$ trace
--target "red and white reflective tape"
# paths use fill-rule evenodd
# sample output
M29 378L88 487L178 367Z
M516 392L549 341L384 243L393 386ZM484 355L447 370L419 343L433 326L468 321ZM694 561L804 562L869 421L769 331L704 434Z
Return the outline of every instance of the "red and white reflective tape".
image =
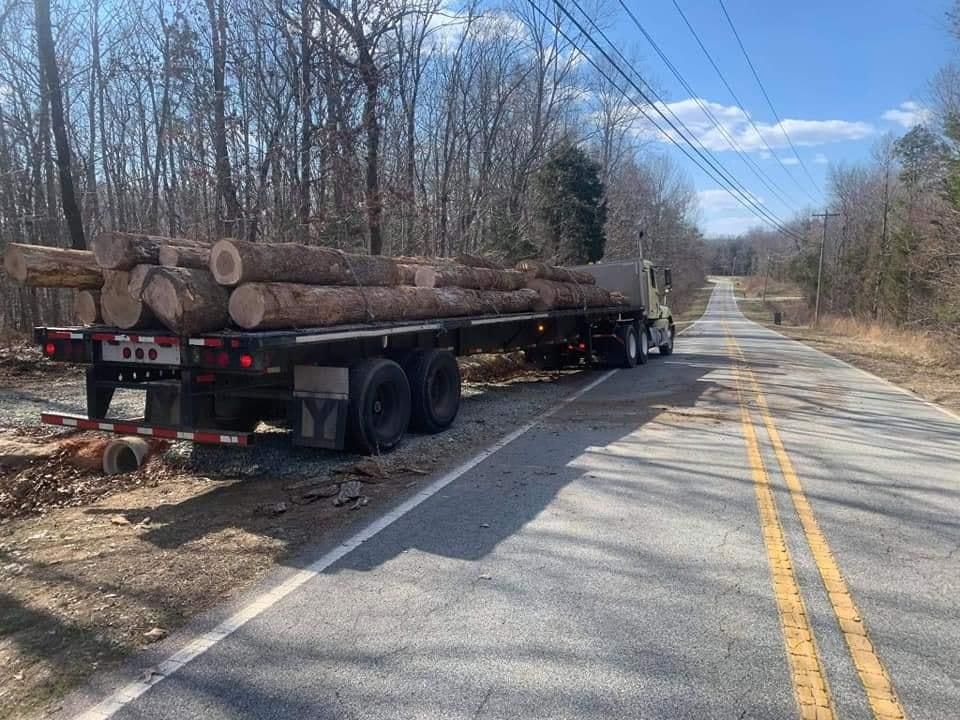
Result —
M84 333L76 333L64 331L53 331L47 333L47 340L80 340L84 339Z
M192 346L209 347L222 347L224 342L220 339L214 338L192 338L188 340L188 344Z
M205 431L181 431L174 428L142 425L130 423L89 419L77 416L41 413L41 422L47 424L132 435L137 435L174 440L186 440L199 443L247 446L251 444L251 433L232 433Z
M133 334L95 333L91 336L93 340L113 342L127 342L145 344L172 345L178 344L178 340L176 337L162 336L145 336ZM78 335L79 339L84 336Z

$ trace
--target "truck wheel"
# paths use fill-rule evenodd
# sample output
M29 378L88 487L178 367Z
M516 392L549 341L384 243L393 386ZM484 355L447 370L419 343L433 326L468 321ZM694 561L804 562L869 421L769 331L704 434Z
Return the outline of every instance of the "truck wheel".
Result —
M638 335L639 343L639 349L637 357L637 364L646 364L649 358L649 336L645 329L641 329L638 333L637 329L631 328L632 331Z
M410 424L413 429L432 434L443 431L452 424L458 412L461 394L461 380L459 368L455 356L450 351L433 349L425 351L414 351L403 365L410 386L411 402L411 415Z
M347 435L352 448L366 454L388 453L398 445L409 424L411 405L410 387L402 368L392 360L377 358L367 360L350 369Z
M658 346L660 354L664 356L672 355L674 344L674 327L670 326L667 331L667 341L664 343Z

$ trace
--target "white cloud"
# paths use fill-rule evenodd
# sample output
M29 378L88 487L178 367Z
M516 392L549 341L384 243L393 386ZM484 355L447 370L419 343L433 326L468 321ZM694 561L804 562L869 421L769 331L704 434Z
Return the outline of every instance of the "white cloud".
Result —
M882 115L883 119L900 125L908 129L918 125L926 124L931 118L931 111L914 101L906 101L901 103L898 108L886 110Z
M829 163L828 157L823 153L816 153L813 161L815 164L819 164L824 165Z
M704 232L709 236L739 235L754 227L763 224L754 213L745 208L729 193L725 190L720 188L713 188L698 191L697 196L702 218L700 224ZM751 199L762 205L763 201L759 196L751 195Z
M667 104L660 104L660 108L669 116L668 109L682 121L707 149L714 151L723 151L731 149L727 139L700 107L701 103L709 109L727 134L735 139L740 148L747 152L759 152L763 158L768 146L773 149L790 147L783 131L787 133L795 146L820 146L828 143L860 140L873 134L875 130L871 123L830 119L824 120L786 119L781 123L751 122L747 112L736 106L729 106L700 99L690 98ZM664 137L648 126L647 133L665 141Z

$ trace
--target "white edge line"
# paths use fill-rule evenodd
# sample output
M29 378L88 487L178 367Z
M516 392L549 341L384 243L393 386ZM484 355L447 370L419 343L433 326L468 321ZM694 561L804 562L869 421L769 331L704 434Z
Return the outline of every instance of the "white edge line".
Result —
M609 371L559 402L537 417L504 436L457 467L445 474L386 514L281 583L259 595L211 630L198 636L149 670L146 680L137 680L124 685L92 708L76 716L78 720L105 720L192 661L250 621L388 527L454 481L558 411L575 401L616 374L618 369Z

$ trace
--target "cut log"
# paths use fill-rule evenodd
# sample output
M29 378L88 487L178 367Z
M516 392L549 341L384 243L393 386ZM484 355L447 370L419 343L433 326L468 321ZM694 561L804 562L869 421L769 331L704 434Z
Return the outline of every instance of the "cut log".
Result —
M149 278L153 271L157 270L160 266L154 265L143 264L135 266L129 273L128 290L131 296L138 300L143 300L143 291Z
M131 277L131 272L107 270L103 272L105 281L101 293L101 313L105 324L123 329L135 329L148 327L154 323L154 316L150 309L139 297L135 297L129 290Z
M76 293L74 306L77 319L81 324L88 325L92 325L99 324L103 322L101 311L101 292L98 290L80 290Z
M9 243L4 256L4 270L18 284L39 287L56 287L86 289L99 289L104 283L103 273L97 264L93 253L89 251L14 243Z
M415 280L417 271L422 267L421 265L407 264L397 264L400 279L398 284L412 286L416 284Z
M588 273L573 269L555 266L535 260L525 260L518 263L516 267L519 271L526 273L528 278L550 280L558 282L567 282L585 285L596 285L596 279Z
M495 270L486 268L455 265L437 267L424 265L417 270L415 277L415 284L419 287L459 287L486 290L500 290L507 291L520 289L526 287L527 279L524 274L514 270Z
M595 285L591 285L568 283L539 279L530 279L527 286L538 293L538 299L534 306L538 310L559 309L570 308L615 306L624 304L624 297L620 294L611 292Z
M287 283L252 283L242 285L232 293L229 305L230 317L244 329L260 329L327 326L353 323L410 320L456 316L523 312L531 310L538 297L535 291L527 289L511 291L483 291L459 288L377 287L356 288L311 286Z
M210 270L221 285L234 286L242 283L262 281L299 283L317 285L338 285L385 286L401 284L402 276L397 262L392 258L345 253L331 248L290 243L260 244L234 239L225 239L216 243L211 250Z
M192 247L164 244L159 250L158 255L160 265L167 267L191 268L208 270L210 263L210 251L212 246Z
M93 251L97 262L103 269L122 270L129 270L140 264L159 264L159 251L164 246L198 248L209 247L210 243L205 241L140 234L115 232L103 232L93 240Z
M217 283L209 271L197 269L156 267L148 276L143 291L143 299L163 325L178 335L189 335L222 329L228 322L228 291Z
M505 269L503 265L489 258L468 254L461 254L454 257L455 262L469 267L490 269L497 270Z

